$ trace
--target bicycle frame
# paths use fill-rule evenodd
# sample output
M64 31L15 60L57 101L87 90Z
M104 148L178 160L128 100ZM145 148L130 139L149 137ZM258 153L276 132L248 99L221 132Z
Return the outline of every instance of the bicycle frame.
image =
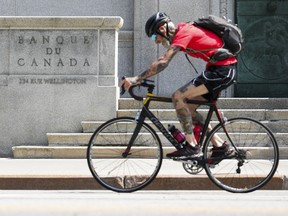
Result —
M170 103L172 102L172 98L166 97L156 96L151 93L147 93L147 96L144 102L144 105L141 111L139 116L136 120L137 124L127 148L123 156L127 156L129 153L130 149L134 142L137 136L140 131L143 124L145 120L145 118L148 118L159 130L176 149L180 149L182 148L182 144L177 142L170 134L167 130L159 120L149 109L150 102L153 101L163 102ZM216 115L218 120L222 125L225 122L221 114L218 109L216 104L216 100L210 102L197 100L186 100L186 103L209 106L209 110L203 127L203 131L198 144L202 146L203 142L204 142L205 136L208 131L208 127L213 114L214 112ZM225 132L229 138L229 134L225 131Z

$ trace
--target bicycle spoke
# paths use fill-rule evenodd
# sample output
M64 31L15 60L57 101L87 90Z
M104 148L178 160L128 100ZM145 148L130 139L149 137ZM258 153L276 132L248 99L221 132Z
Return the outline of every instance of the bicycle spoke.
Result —
M278 147L275 138L269 129L268 129L261 123L252 119L246 118L235 118L227 121L225 124L225 130L220 124L214 128L204 144L204 158L211 161L211 163L215 163L214 166L208 164L204 166L207 174L214 183L221 188L231 192L251 192L264 186L273 176L278 166L279 156ZM212 145L211 140L214 135L217 135L226 141L229 140L225 132L226 129L234 146L234 155L230 156L226 155L216 162L218 158L211 158L211 153Z
M151 127L144 123L140 131L133 144L129 149L129 153L125 155L128 144L133 134L133 131L136 126L136 122L133 118L127 117L123 117L121 118L116 118L106 123L98 128L93 135L89 143L87 152L88 164L91 171L96 180L103 186L109 189L119 192L130 192L141 189L149 184L156 176L161 166L162 160L162 146L156 132Z

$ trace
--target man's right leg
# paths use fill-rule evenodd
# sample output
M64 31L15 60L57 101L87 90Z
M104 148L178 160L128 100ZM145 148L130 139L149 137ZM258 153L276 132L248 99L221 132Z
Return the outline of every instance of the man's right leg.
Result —
M203 117L197 110L197 109L199 106L200 105L190 104L189 105L189 109L192 116L192 123L194 127L197 124L202 126L203 128L205 121ZM224 141L216 134L212 137L211 141L213 145L213 146L217 147L221 147L223 145ZM196 100L206 100L206 99L200 96L196 98L194 99ZM209 123L208 127L208 131L209 133L212 129L211 123Z

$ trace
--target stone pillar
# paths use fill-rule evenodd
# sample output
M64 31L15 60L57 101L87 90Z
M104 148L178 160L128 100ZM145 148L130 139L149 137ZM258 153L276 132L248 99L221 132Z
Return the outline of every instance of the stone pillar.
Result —
M220 12L219 16L224 16L229 19L234 23L235 21L234 16L235 18L234 9L235 5L234 4L234 0L220 0ZM233 97L234 95L234 90L235 86L233 85L229 87L221 92L221 97Z
M81 132L81 120L106 120L115 116L117 108L118 90L118 73L117 69L118 59L118 32L124 21L121 17L0 17L0 96L1 100L0 107L1 124L0 129L0 155L11 155L11 147L17 145L45 145L47 141L46 132Z
M133 76L137 75L147 69L154 60L157 59L158 53L159 51L157 46L153 43L147 37L145 33L145 24L147 20L150 16L158 11L158 0L151 0L147 1L139 0L134 0L134 72ZM155 76L154 79L158 79ZM159 90L157 88L155 92Z

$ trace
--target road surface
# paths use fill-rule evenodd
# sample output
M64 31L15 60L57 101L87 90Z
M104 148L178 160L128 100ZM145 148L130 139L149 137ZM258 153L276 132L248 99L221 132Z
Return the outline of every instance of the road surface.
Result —
M81 191L77 190L57 191L38 191L32 190L22 191L20 190L16 191L2 190L0 193L0 216L7 216L15 215L20 216L36 216L49 215L56 216L60 215L83 216L95 215L140 216L154 216L158 215L173 216L177 215L226 216L255 216L274 215L281 216L288 215L288 190L274 191L258 191L246 194L234 194L222 191L141 191L133 193L121 194L104 190L99 191L85 190Z

